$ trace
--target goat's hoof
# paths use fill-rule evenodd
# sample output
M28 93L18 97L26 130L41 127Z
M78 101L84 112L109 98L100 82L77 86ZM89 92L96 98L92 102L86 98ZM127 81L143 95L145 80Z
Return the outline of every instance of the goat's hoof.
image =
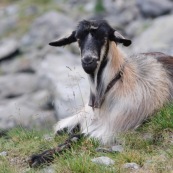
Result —
M80 132L80 128L79 124L77 125L69 132L67 133L70 135L75 135L75 134Z
M80 127L81 126L77 125L75 127L70 130L67 129L69 128L64 128L60 130L57 130L55 136L61 136L67 133L67 134L72 135L78 133L80 131Z
M57 131L56 132L55 136L61 136L68 132L68 128L65 128Z
M33 168L35 168L45 164L48 165L52 162L53 162L54 158L54 150L46 150L46 151L40 154L36 155L32 155L28 160L29 166Z

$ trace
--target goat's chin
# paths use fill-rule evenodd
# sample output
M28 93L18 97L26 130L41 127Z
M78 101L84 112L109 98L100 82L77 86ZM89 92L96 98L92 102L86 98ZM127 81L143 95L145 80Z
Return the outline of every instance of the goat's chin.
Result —
M97 67L97 65L92 65L88 66L82 65L82 66L84 70L87 74L93 74L95 71Z

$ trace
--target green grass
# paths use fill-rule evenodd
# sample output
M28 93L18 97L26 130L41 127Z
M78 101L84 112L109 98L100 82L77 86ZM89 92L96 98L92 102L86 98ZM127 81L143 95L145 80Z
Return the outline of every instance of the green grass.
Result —
M173 105L168 105L156 114L156 115L146 122L139 128L135 131L129 132L120 136L120 140L125 150L121 153L104 153L94 151L98 147L98 143L92 140L83 139L79 142L73 145L71 149L56 157L54 162L52 165L53 169L58 173L111 173L115 172L122 173L130 172L131 171L123 168L123 164L130 162L134 162L140 165L142 167L137 172L144 173L148 172L155 173L168 173L173 171ZM8 132L8 137L4 137L0 138L0 152L7 151L8 155L4 157L0 155L0 173L18 173L22 172L33 173L38 173L42 172L43 168L29 168L27 161L28 156L32 155L34 153L39 153L45 150L56 146L64 141L67 137L67 135L57 137L51 141L47 141L43 138L45 134L51 134L51 131L45 130L40 131L34 130L27 130L21 127L16 127L18 128L13 129ZM109 167L95 164L91 162L91 159L100 156L107 156L114 160L115 164Z

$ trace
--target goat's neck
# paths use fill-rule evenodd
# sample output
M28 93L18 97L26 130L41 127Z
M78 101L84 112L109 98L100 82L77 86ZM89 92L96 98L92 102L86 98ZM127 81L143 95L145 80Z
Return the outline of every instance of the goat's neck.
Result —
M89 79L90 83L91 91L95 96L95 100L99 102L104 96L105 91L108 85L111 81L116 75L117 74L122 70L122 66L124 65L124 61L125 62L123 53L116 47L115 43L110 43L109 46L109 50L106 59L108 61L104 62L100 62L102 63L106 63L105 67L102 69L100 70L103 70L100 77L98 73L99 71L98 69L97 73L92 76L90 74ZM100 67L98 68L101 68L101 64Z
M125 63L125 58L124 58L125 56L121 50L116 46L114 42L111 42L109 48L110 46L109 50L108 55L107 59L108 57L108 62L104 70L102 77L102 83L104 83L105 87L109 84L109 83L115 76L117 74L121 71Z

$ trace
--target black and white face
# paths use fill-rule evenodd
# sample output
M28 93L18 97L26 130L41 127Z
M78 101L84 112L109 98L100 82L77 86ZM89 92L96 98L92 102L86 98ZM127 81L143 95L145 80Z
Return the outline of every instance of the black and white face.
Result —
M85 72L89 74L93 74L99 65L103 58L103 57L106 53L108 47L109 41L109 34L111 29L106 23L95 21L81 21L78 26L76 32L76 37L81 53L81 58L82 66Z
M107 54L109 47L109 43L110 41L114 41L116 43L121 43L125 46L129 46L131 43L131 41L126 39L120 34L111 27L109 25L106 21L102 20L93 20L87 21L85 20L80 22L76 30L72 32L72 33L69 37L60 39L60 40L53 42L50 43L51 46L63 46L77 41L81 52L81 58L82 66L85 72L89 74L94 74L96 70L103 58Z

